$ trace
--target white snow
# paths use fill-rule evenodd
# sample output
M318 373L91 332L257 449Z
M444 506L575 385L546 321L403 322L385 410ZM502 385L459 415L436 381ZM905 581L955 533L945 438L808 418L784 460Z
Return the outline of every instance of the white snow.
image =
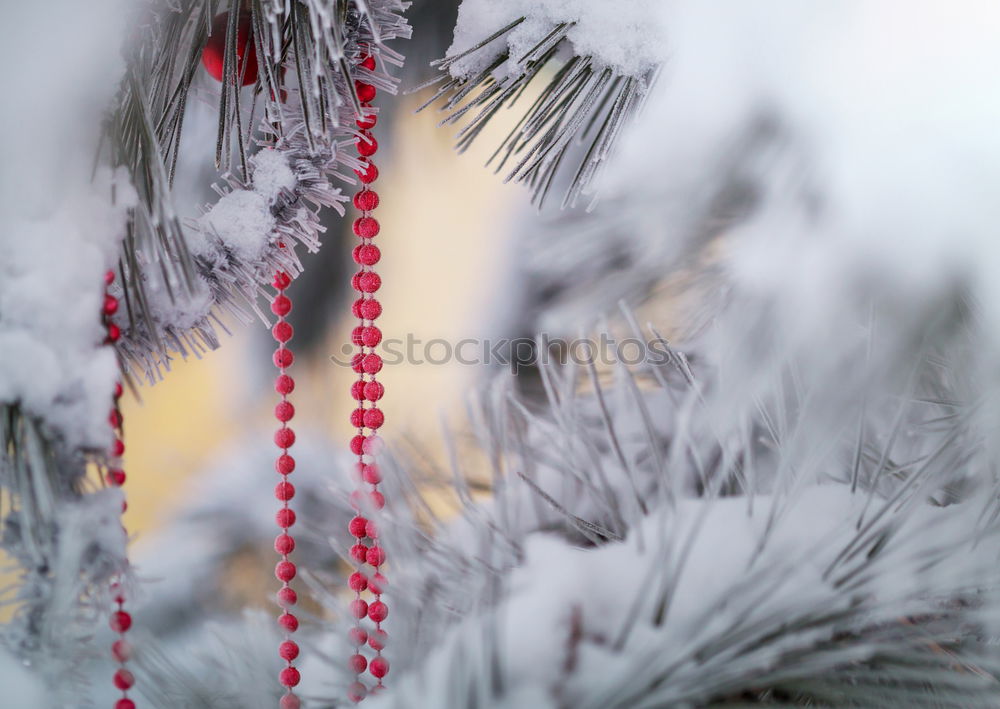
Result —
M256 192L250 190L236 189L224 196L199 220L200 233L193 235L189 242L192 252L213 261L219 252L215 236L222 241L221 245L246 262L253 263L259 260L265 249L276 223L267 198Z
M526 18L517 27L485 48L459 60L451 66L452 76L463 77L485 68L506 45L510 52L510 59L500 71L517 72L521 58L530 51L558 25L564 23L575 23L567 36L575 54L592 57L596 68L610 67L619 74L640 78L666 58L665 25L660 22L662 3L654 0L624 0L620 2L596 0L465 0L461 4L453 42L447 54L457 54L471 47L520 17Z
M270 148L264 148L251 157L253 189L256 193L273 202L282 189L293 190L297 183L297 177L288 162L287 156L283 152Z

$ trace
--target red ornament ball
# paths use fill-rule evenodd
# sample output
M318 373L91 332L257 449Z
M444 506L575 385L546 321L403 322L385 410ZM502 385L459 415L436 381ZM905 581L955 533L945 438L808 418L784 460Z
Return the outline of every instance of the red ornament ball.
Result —
M276 537L274 545L275 550L278 554L285 555L289 554L295 549L295 542L293 536L286 534L281 534Z
M287 475L292 473L295 469L295 461L293 457L284 453L283 455L279 456L275 464L276 472L282 475Z
M279 672L279 680L282 685L288 687L293 687L299 684L301 678L298 670L293 667L286 667Z
M380 657L373 658L369 666L371 674L377 678L381 679L389 672L389 662L385 658L380 656Z
M277 619L280 626L289 632L295 632L298 628L299 624L296 616L289 613L284 613Z
M377 114L373 113L366 113L360 116L356 120L356 125L363 130L369 130L377 125ZM370 106L366 106L362 108L370 108Z
M382 426L384 422L384 415L381 410L375 408L364 410L363 419L364 426L371 429L376 429Z
M291 324L285 321L279 321L272 329L272 334L275 340L282 343L288 342L293 337L293 328Z
M378 546L374 546L367 550L367 563L373 566L377 567L383 564L386 560L387 556L384 550ZM373 620L380 620L382 619L377 619L373 616L371 616Z
M278 290L284 290L290 285L291 279L287 273L283 272L278 272L275 276L272 285Z
M123 633L128 631L132 624L132 619L129 613L120 610L112 613L109 624L112 630L117 633Z
M373 182L378 178L379 174L377 166L372 161L365 161L364 167L358 170L354 170L359 179L364 184L369 184Z
M127 698L122 698L117 701L114 706L114 709L137 709L134 701L126 697Z
M378 401L383 397L385 389L381 383L376 381L372 381L364 384L364 398L370 401Z
M277 579L283 582L290 582L295 576L297 571L294 563L286 560L278 562L275 568L275 575Z
M351 383L351 394L352 398L359 402L365 399L364 390L365 382L361 380L357 380Z
M299 647L294 641L286 640L279 645L279 656L286 661L291 662L297 658L299 654Z
M367 188L355 194L353 200L354 206L361 211L371 211L378 207L379 202L379 198L377 193Z
M290 420L294 417L295 410L293 405L287 401L283 401L276 404L274 412L276 419L282 422L286 422Z
M365 535L366 527L368 520L361 516L354 516L349 523L349 531L352 536L359 538L363 538Z
M297 603L297 594L290 586L283 586L276 594L277 600L280 607L285 608L293 606Z
M367 667L367 660L362 654L354 654L349 659L349 668L356 674L363 672Z
M359 81L355 81L355 88L357 96L360 102L370 102L375 98L377 91L375 86Z
M237 22L236 52L237 56L237 74L243 86L255 83L258 75L256 48L251 36L251 18L249 13L241 13ZM202 64L210 75L218 81L223 81L223 74L229 13L222 13L214 18L210 35L202 53Z
M105 296L103 307L103 312L107 315L112 315L117 312L119 305L118 299L108 293Z
M274 314L282 317L291 312L292 308L291 300L286 295L277 295L271 303L271 310Z
M378 146L377 140L373 137L371 133L367 131L362 131L360 136L356 142L356 147L358 152L361 156L368 157L372 156L377 152Z
M355 599L350 604L350 611L353 617L357 619L361 619L367 616L368 612L368 603L362 599Z
M361 572L353 572L349 578L348 583L350 589L359 593L367 588L367 578Z
M371 217L358 217L353 224L353 230L356 235L361 238L374 238L380 232L380 226L378 221Z
M366 244L355 247L354 256L354 261L362 265L372 266L378 263L381 255L378 247L370 244Z
M275 433L274 440L278 447L284 449L290 448L295 443L295 435L293 430L289 428L282 428Z
M374 293L381 287L381 277L376 273L368 271L370 272L362 272L359 276L359 290L365 293Z
M280 501L286 502L294 498L295 490L294 485L288 482L284 481L276 484L275 493L276 498Z
M124 691L130 688L134 685L135 681L134 675L128 670L124 668L120 668L115 673L113 679L114 685L119 689Z
M372 298L363 300L359 308L362 319L371 320L377 319L382 313L382 308L380 303L376 300Z
M286 374L280 374L275 381L275 391L280 394L287 395L293 392L295 387L295 383L293 378Z
M354 544L349 551L349 553L352 559L359 563L365 563L367 558L368 548L363 544Z

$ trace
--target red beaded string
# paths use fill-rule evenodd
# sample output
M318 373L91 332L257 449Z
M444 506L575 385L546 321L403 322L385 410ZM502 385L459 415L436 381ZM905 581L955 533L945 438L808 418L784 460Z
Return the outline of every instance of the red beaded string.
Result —
M298 627L298 619L290 610L297 602L297 594L288 584L296 576L296 565L288 559L295 546L295 541L288 529L294 525L296 517L289 504L295 493L293 484L288 481L288 477L295 469L295 460L287 451L295 443L295 433L287 424L294 417L294 408L287 397L294 389L294 380L285 371L294 361L293 352L286 345L293 335L293 327L284 319L292 309L292 302L285 293L291 279L285 272L277 272L272 284L277 292L270 309L278 318L271 332L278 344L272 360L280 372L275 382L275 390L281 397L274 410L275 417L281 424L273 439L281 452L274 467L281 478L275 489L275 497L283 504L276 514L276 522L281 531L275 539L274 549L282 557L275 567L275 575L282 584L276 595L282 611L277 621L285 635L279 646L279 655L286 665L279 673L279 682L287 689L279 702L280 709L300 709L300 700L291 689L300 683L300 672L292 664L299 654L299 646L290 638Z
M111 591L116 608L111 615L109 623L111 628L119 637L113 643L111 649L112 658L120 665L113 675L113 683L123 694L115 703L115 709L135 709L135 703L128 695L128 690L133 687L135 681L134 674L125 666L131 655L131 647L125 636L132 623L131 615L124 609L125 600L124 591L120 577L112 580ZM123 390L121 382L116 382L113 397L114 402L109 415L109 423L115 436L109 455L109 462L105 477L107 484L113 487L120 487L124 484L126 477L122 464L122 458L125 448L123 440L123 419L119 405ZM106 291L104 296L103 311L104 323L107 331L106 344L113 345L120 337L120 328L111 321L111 317L117 312L119 305L118 299ZM115 275L113 271L108 271L105 275L106 286L110 286L114 281ZM128 505L123 500L122 514Z
M352 342L358 349L352 359L352 366L359 378L351 385L351 396L358 404L351 414L351 424L358 431L351 441L351 450L357 456L358 489L352 494L352 504L356 512L349 524L349 532L356 540L349 553L356 566L347 583L356 595L349 608L356 621L348 636L354 649L348 664L356 680L348 687L348 697L354 702L361 702L369 692L360 675L367 669L376 680L373 692L382 688L390 663L381 655L388 637L381 625L388 615L388 606L380 599L387 582L380 570L386 559L386 554L378 542L378 533L374 523L363 516L363 509L382 509L385 499L377 487L382 479L374 457L382 443L376 432L384 423L384 414L376 405L384 393L384 386L374 378L382 367L382 359L374 350L383 336L373 322L381 315L381 305L374 295L381 286L381 278L372 268L380 259L380 250L372 242L379 232L380 224L370 215L379 203L378 194L369 187L378 178L378 170L371 158L379 147L370 131L377 123L377 117L370 105L376 94L375 86L359 81L354 85L363 110L355 122L361 130L356 146L364 167L356 171L362 185L352 201L361 214L352 226L361 243L353 249L353 259L361 268L352 278L352 286L361 296L353 303L352 312L359 322L352 332ZM362 59L360 66L371 70L375 68L374 58L370 55ZM376 652L370 663L361 650L366 642ZM366 616L376 626L370 633L361 626ZM375 597L371 604L364 600L361 593L367 590ZM365 573L365 564L371 567L371 574ZM365 495L364 485L370 486Z

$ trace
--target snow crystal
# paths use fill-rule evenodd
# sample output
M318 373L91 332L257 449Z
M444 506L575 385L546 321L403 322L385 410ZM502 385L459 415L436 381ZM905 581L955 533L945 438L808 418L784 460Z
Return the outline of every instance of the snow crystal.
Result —
M251 158L253 188L255 192L269 201L273 202L282 189L292 191L298 182L296 176L288 162L288 158L283 152L273 149L263 149Z
M256 191L237 189L224 196L202 217L198 220L201 236L195 235L189 241L193 253L212 261L216 252L216 237L221 240L223 246L248 263L258 262L268 243L276 222L268 199Z
M566 36L576 55L592 57L596 68L610 67L619 74L640 78L666 58L665 25L661 23L661 3L650 0L633 0L622 2L608 2L604 0L509 0L505 2L490 0L464 0L461 4L453 42L447 54L456 54L468 49L519 18L526 18L518 26L480 52L474 52L451 65L451 74L456 77L465 77L482 70L504 49L509 50L510 58L502 71L518 72L519 60L536 46L559 24L575 23Z

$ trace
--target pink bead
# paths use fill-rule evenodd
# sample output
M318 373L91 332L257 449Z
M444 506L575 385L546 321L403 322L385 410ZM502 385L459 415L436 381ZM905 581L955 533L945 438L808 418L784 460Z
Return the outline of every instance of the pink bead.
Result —
M354 654L349 659L349 667L355 674L359 674L367 668L368 663L366 658L360 654Z
M271 310L274 314L282 317L287 315L292 309L292 304L289 298L282 294L277 295L271 303Z
M375 595L380 595L384 592L388 585L387 579L383 574L376 572L369 580L369 588Z
M290 508L281 508L276 514L276 521L278 526L284 529L291 527L296 523L296 513Z
M365 536L365 532L368 520L361 516L356 516L349 521L349 531L351 535L358 538L362 538Z
M389 672L389 662L383 657L375 657L370 663L369 668L372 675L380 679L384 677Z
M351 574L348 580L348 585L351 590L358 592L364 591L367 587L367 578L361 573L356 571Z
M282 696L279 702L279 709L301 709L301 703L299 698L294 693L289 693Z
M112 315L117 312L119 305L118 299L108 293L104 298L103 309L104 314L108 315Z
M366 188L354 195L353 202L355 207L362 211L371 211L378 207L379 201L379 197L377 193Z
M355 353L351 359L351 364L352 370L359 374L363 372L363 359L364 355L361 353Z
M379 317L382 313L382 308L379 302L373 298L363 300L360 310L362 319L373 320Z
M362 455L365 437L361 435L357 435L352 438L350 444L350 450L356 455Z
M372 491L369 497L371 505L377 510L383 509L385 505L385 499L383 494L377 491Z
M295 547L295 542L293 536L286 534L281 534L276 537L274 545L275 551L279 554L286 555L291 553Z
M286 321L283 320L276 323L272 328L272 334L275 340L283 343L287 342L292 338L294 331L292 325Z
M283 582L291 581L296 576L296 568L294 562L283 560L278 562L275 568L275 575L277 579Z
M276 596L279 606L283 608L287 608L297 604L297 593L290 586L285 586L277 591Z
M361 409L353 409L350 415L350 420L352 427L357 428L362 428L364 424L364 411Z
M360 281L361 273L355 273L351 278L351 286L353 290L357 291L361 291Z
M361 344L368 347L375 347L382 341L382 334L379 328L373 325L369 325L361 328L360 338L361 340Z
M367 695L367 690L364 684L360 682L354 682L348 687L347 694L349 700L354 703L358 703L364 700Z
M352 398L359 401L364 400L365 396L364 394L365 382L361 380L357 380L351 383L351 394Z
M125 446L122 440L116 438L112 443L111 452L111 456L118 457L122 456L125 450Z
M379 484L382 480L382 475L376 464L364 464L362 471L362 479L366 482L372 484Z
M365 301L363 298L357 298L352 304L352 313L355 317L359 319L363 317L361 309Z
M277 484L275 488L275 497L280 501L286 502L294 498L295 490L294 485L286 481L282 481Z
M361 627L356 626L349 629L348 635L350 642L356 647L364 644L368 639L368 633Z
M380 228L379 222L375 219L371 217L358 217L353 224L353 231L358 237L366 239L373 238L378 235Z
M290 448L295 443L295 436L294 431L290 428L282 428L275 433L274 440L278 447L284 449Z
M378 149L378 144L376 139L367 131L362 131L360 136L356 142L356 148L360 156L369 157L376 153Z
M282 475L287 475L292 473L295 469L295 460L291 455L283 454L277 458L275 465L276 472Z
M126 697L125 697L118 700L115 705L114 709L137 709L134 701Z
M129 642L123 639L119 639L114 642L111 647L111 653L113 658L116 662L123 663L129 660L132 654L132 648Z
M371 565L377 567L383 564L386 559L386 553L380 546L373 546L367 550L366 561Z
M291 350L284 347L281 347L275 351L273 355L273 361L276 367L283 368L291 366L294 361L294 356Z
M371 381L364 384L364 398L370 401L378 401L383 397L385 389L381 383L376 381Z
M295 386L294 379L290 376L286 374L280 374L275 381L275 389L277 393L284 395L290 394L294 390Z
M301 678L298 670L293 667L286 667L279 672L279 680L282 685L288 687L293 687L299 684Z
M363 448L363 453L374 456L382 452L384 448L384 442L378 435L373 435L365 438L362 448Z
M373 266L379 262L381 255L378 247L371 244L365 244L357 247L355 254L355 261L362 265Z
M361 102L368 102L374 99L377 92L375 86L359 81L355 81L355 88L358 99Z
M375 293L381 286L381 278L377 273L369 271L361 274L358 279L359 285L359 290L365 293Z
M353 345L358 346L363 346L362 334L365 327L359 325L353 328L351 335L351 341Z
M109 469L106 478L108 483L113 486L119 487L123 485L126 479L126 475L124 471L120 469Z
M298 628L299 625L297 617L289 613L283 613L278 619L279 625L288 632L295 632Z
M383 362L380 356L375 354L368 354L363 357L361 365L365 373L372 374L378 373L382 368Z
M129 613L119 610L112 613L110 620L110 626L113 631L117 633L123 633L128 631L132 624L132 619Z
M379 174L377 166L372 161L363 161L364 167L359 170L354 170L359 179L364 184L369 184L373 182L378 178Z
M364 426L372 429L376 429L382 426L384 422L384 415L382 411L376 408L363 410L363 418Z
M378 539L378 529L376 523L372 520L368 520L365 531L366 536L372 539Z
M283 272L277 272L273 280L272 285L278 290L284 290L290 285L291 279L287 273Z
M108 323L107 330L107 336L106 341L110 343L117 342L120 338L121 332L120 328L116 324L112 323Z
M367 559L368 547L363 544L358 543L353 545L349 551L349 553L352 559L359 563L365 563Z
M114 685L119 689L124 691L130 688L134 685L135 681L134 675L128 670L124 668L120 668L114 673L113 681Z
M275 418L282 422L286 422L292 419L295 412L294 407L289 401L284 401L277 403L274 410Z
M113 270L108 270L105 274L104 279L106 285L110 285L115 280L115 274Z
M387 633L381 629L376 629L369 635L369 644L374 650L379 651L385 649L388 639Z
M290 640L285 640L279 646L279 656L285 661L290 662L296 659L299 654L299 648L297 644Z
M364 618L368 613L368 604L362 599L356 599L350 602L350 611L353 617L360 619Z

